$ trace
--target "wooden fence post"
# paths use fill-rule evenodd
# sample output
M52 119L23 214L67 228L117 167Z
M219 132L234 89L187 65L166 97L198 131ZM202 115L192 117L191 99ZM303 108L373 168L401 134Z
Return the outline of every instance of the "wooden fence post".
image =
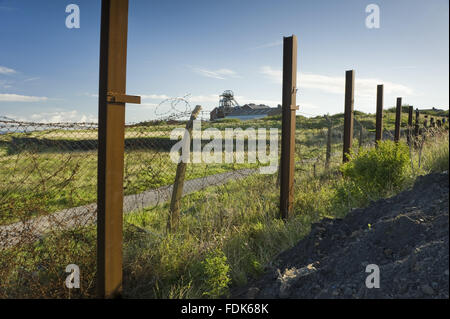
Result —
M182 150L179 155L182 155L178 164L174 183L172 193L170 208L167 226L168 231L172 231L177 228L179 222L180 214L180 201L182 197L187 163L182 159L188 154L182 154ZM193 123L196 119L201 109L201 105L197 105L192 113L190 118L186 125L186 129L183 143L188 143L190 150L190 144L192 133L193 127Z
M331 156L331 138L332 122L330 118L326 115L325 114L325 118L327 122L327 138L326 155L325 168L328 169L329 169L330 162Z
M140 103L140 97L126 96L126 66L127 44L128 10L128 0L103 0L101 13L100 60L99 85L98 174L97 188L97 293L100 298L111 298L120 297L122 290L122 236L123 214L123 182L124 160L125 110L125 103Z
M419 110L417 107L415 114L416 112L415 117L415 123L414 134L416 139L418 138L419 134L419 129L420 131L419 124L419 117L420 115Z
M382 140L383 122L383 94L384 86L382 85L377 85L377 91L376 112L376 131L375 138L376 146L378 141Z
M408 120L407 137L407 141L408 145L410 145L413 131L413 106L409 106L408 111Z
M352 146L353 134L353 118L354 96L354 70L346 71L345 96L345 102L344 125L344 129L343 152L343 161L344 163L348 161L348 155L350 152Z
M396 109L395 130L394 140L395 142L399 142L400 138L400 131L401 121L402 103L402 98L400 97L397 98Z
M294 196L293 192L295 159L294 153L295 145L296 117L296 111L298 108L296 105L296 100L297 60L297 37L294 34L290 37L284 37L283 50L283 74L282 97L282 132L281 165L280 206L280 216L285 220L289 218L292 213Z
M360 149L363 145L363 131L364 129L361 123L359 122L358 121L359 125L359 139L358 143L360 145L358 145Z

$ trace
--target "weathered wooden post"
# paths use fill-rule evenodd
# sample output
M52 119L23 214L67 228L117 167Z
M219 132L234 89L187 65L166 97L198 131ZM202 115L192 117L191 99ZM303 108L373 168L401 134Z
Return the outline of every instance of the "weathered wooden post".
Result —
M97 242L97 289L99 298L111 298L120 297L122 290L122 243L124 148L125 118L125 103L140 103L140 97L126 95L126 67L128 12L128 0L103 0L101 13L100 60L99 85L99 118L98 141L98 153Z
M401 122L402 104L402 98L400 97L397 98L396 110L395 129L394 140L395 142L399 142L400 138L400 128Z
M407 137L407 141L408 145L410 145L413 129L413 106L409 106L408 111L408 120Z
M363 145L363 131L364 129L360 121L359 123L358 121L359 125L359 140L358 145L360 149Z
M420 115L419 110L417 107L415 114L415 122L414 135L417 140L418 137L420 132L419 129L420 131L419 124L419 117Z
M430 127L434 128L435 126L435 121L434 117L431 117L430 120Z
M376 131L375 138L376 146L378 141L382 140L383 122L383 92L384 86L382 85L377 85L377 91L376 112Z
M181 156L177 168L175 179L173 186L170 208L167 226L168 231L172 231L178 226L180 214L180 202L182 197L184 185L185 175L187 164L185 160L189 159L191 154L182 154L182 153L186 147L184 147L180 153ZM190 146L191 139L193 127L193 123L196 119L201 109L201 105L197 105L192 113L189 121L187 122L186 127L185 136L183 137L184 143Z
M280 205L280 216L285 220L289 218L293 210L294 195L293 191L294 179L294 155L295 141L296 119L296 110L298 110L296 102L297 58L297 37L293 35L290 37L284 37L283 50L283 76L282 99L282 132L281 165Z
M345 96L345 101L344 124L343 157L343 162L347 162L349 160L348 157L352 146L353 134L353 118L354 96L354 70L346 71Z
M325 168L328 169L329 169L330 162L331 156L331 138L332 122L328 115L325 115L325 118L327 122L327 138L326 155Z

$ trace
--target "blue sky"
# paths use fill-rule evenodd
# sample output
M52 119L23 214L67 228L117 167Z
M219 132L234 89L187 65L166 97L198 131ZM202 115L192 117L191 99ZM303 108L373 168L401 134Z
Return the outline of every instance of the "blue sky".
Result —
M276 106L281 100L282 39L292 34L298 36L298 84L297 103L300 107L299 113L314 115L342 112L344 104L344 70L355 69L356 76L355 109L375 113L376 84L385 84L385 107L394 106L397 95L403 97L403 102L421 108L437 107L449 109L449 0L398 0L394 1L334 0L303 1L297 0L219 0L165 1L130 0L129 20L127 93L143 96L142 105L127 105L126 120L132 122L155 118L168 110L167 105L156 107L165 98L189 95L190 105L201 104L206 111L217 106L220 93L228 89L233 90L239 104L254 102ZM0 114L21 120L44 121L96 121L97 107L100 19L101 0L0 0ZM71 3L79 5L81 13L80 29L68 29L65 25L66 16L65 7ZM365 25L366 16L365 7L373 2L380 7L380 29L368 29Z

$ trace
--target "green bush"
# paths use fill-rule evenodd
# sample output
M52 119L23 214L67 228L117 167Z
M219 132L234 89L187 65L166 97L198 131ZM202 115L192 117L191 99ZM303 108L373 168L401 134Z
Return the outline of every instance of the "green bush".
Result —
M205 280L205 291L203 294L209 297L214 298L218 298L225 295L228 291L228 286L230 282L229 272L230 268L227 262L227 258L221 249L215 249L210 252L202 263L201 262L202 266Z
M381 141L376 148L361 148L357 154L351 152L350 161L342 165L341 168L346 186L350 185L355 189L351 191L356 196L360 196L370 199L382 197L400 190L404 184L408 172L409 154L409 150L407 145L401 142L397 143L388 140L386 141Z

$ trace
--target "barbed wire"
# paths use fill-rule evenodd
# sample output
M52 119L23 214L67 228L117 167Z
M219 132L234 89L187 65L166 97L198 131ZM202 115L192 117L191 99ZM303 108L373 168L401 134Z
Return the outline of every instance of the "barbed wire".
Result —
M159 103L156 107L154 112L155 116L161 120L177 118L181 116L185 116L186 114L190 114L192 110L190 104L188 100L191 95L192 94L188 93L181 97L172 97L165 99ZM168 109L164 111L160 111L163 107Z

